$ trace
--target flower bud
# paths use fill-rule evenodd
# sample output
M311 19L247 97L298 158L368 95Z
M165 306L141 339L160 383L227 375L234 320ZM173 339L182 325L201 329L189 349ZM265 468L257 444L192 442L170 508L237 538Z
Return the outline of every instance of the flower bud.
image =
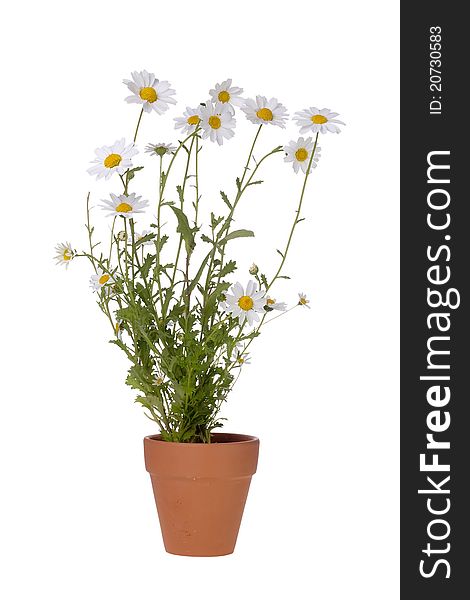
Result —
M249 267L249 272L251 275L255 275L258 274L259 269L257 265L254 262L250 268Z

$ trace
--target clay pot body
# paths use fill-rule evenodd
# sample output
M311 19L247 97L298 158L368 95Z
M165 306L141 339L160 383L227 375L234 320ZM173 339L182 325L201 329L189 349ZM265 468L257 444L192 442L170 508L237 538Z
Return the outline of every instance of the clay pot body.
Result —
M260 441L255 437L244 435L215 433L212 437L212 444L201 444L163 442L159 436L149 436L144 439L145 462L147 470L150 474L165 547L168 553L189 556L217 556L231 554L234 550L252 476L256 471Z

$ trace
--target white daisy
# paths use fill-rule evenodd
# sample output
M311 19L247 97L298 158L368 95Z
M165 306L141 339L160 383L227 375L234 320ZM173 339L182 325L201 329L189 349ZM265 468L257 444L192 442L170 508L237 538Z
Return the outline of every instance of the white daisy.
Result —
M68 268L70 262L74 257L74 252L69 242L64 243L60 243L56 245L55 249L56 255L55 253L54 259L57 265L65 265L66 268Z
M211 89L209 93L214 103L219 102L228 106L232 109L232 114L234 111L233 106L243 106L244 100L241 96L243 89L232 85L232 79L229 79L223 82L215 84L215 88Z
M141 240L145 237L149 235L153 235L155 231L149 230L144 230L140 233L136 233L135 236L135 240L136 242ZM144 246L151 245L155 244L153 239L145 241L140 245Z
M284 146L284 151L286 155L284 159L285 162L291 162L295 173L298 173L300 168L306 174L314 146L313 140L309 137L305 139L303 137L299 137L297 142L292 140L288 145ZM313 158L310 171L317 166L318 161L321 156L321 148L317 145Z
M162 156L173 153L177 147L170 144L160 143L155 144L148 144L145 149L145 152L152 154L150 155Z
M124 137L120 140L117 140L112 146L105 146L95 149L96 158L91 162L95 164L87 170L90 175L96 175L97 180L103 178L109 179L115 172L120 175L124 174L126 170L132 168L132 163L131 158L139 152L132 143L126 146Z
M140 72L135 71L131 73L132 81L125 79L123 82L133 94L125 99L128 103L137 103L143 105L143 110L149 113L153 110L161 115L169 108L168 104L176 104L176 100L171 96L175 95L175 90L171 89L169 81L159 81L153 73L149 73L145 70Z
M276 98L272 98L268 101L266 97L257 95L256 100L250 99L246 99L242 108L242 110L250 121L256 124L266 124L275 125L284 128L288 115L287 110Z
M242 342L237 342L233 348L232 351L232 360L236 360L236 359L242 352L244 348L244 346Z
M110 274L103 271L103 270L99 269L97 273L93 274L90 279L90 285L95 291L100 291L103 287L113 283L113 281Z
M302 111L296 112L293 118L297 123L300 128L300 133L303 134L308 132L317 133L319 132L323 134L328 132L337 133L341 131L337 124L345 125L345 123L335 118L340 113L331 112L328 108L319 109L316 107L311 107Z
M268 309L272 310L285 311L287 310L287 304L283 302L278 302L274 299L269 296L267 296L265 300L265 305Z
M250 364L251 362L251 358L249 354L247 353L243 353L245 354L240 354L235 360L236 363L240 366L244 365L245 364Z
M231 287L230 292L226 294L226 300L223 308L226 313L230 314L234 317L238 317L240 325L247 321L250 326L255 322L260 321L258 313L264 313L265 299L263 291L258 291L256 282L252 280L248 282L245 291L242 285L238 282Z
M182 117L174 118L175 124L175 129L182 129L182 133L193 133L199 124L201 119L200 114L200 107L194 108L186 107Z
M220 103L213 104L209 100L205 106L200 107L201 124L203 131L203 138L210 138L211 141L215 141L222 146L224 138L229 139L233 137L236 122L228 106Z
M142 213L144 208L148 206L149 202L146 200L141 200L141 196L138 196L134 193L127 195L117 195L110 193L111 200L102 200L102 209L109 211L109 216L120 216L130 218L138 213Z
M217 103L217 104L207 101L205 106L201 106L200 112L201 118L201 126L203 130L202 138L210 138L211 142L216 142L221 146L224 142L224 138L228 140L235 135L233 131L235 127L236 122L229 107L225 104Z
M311 308L308 305L310 301L309 301L306 296L303 292L298 294L299 298L299 300L298 304L304 306L306 306L307 308Z

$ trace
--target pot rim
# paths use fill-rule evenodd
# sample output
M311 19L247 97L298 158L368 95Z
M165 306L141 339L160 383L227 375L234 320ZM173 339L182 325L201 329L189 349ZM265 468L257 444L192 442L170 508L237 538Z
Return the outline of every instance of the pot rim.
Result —
M161 434L158 434L145 436L144 440L153 444L164 445L168 445L190 447L204 447L208 448L222 445L225 446L241 445L253 443L259 443L259 438L255 436L245 434L227 433L217 432L211 435L221 441L210 442L212 443L196 442L169 442L161 439ZM222 440L221 438L234 438L232 439L226 439Z

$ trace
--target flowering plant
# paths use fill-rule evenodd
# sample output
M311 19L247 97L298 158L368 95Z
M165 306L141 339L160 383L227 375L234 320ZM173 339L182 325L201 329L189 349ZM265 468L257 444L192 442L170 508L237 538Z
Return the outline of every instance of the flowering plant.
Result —
M158 189L155 220L146 230L136 227L138 218L150 204L131 189L142 166L134 166L138 133L144 113L164 114L175 101L169 82L157 80L152 72L132 72L132 79L123 81L131 93L125 101L142 105L131 144L122 139L109 146L98 147L89 174L120 184L100 206L112 219L109 243L106 250L95 239L91 218L90 193L87 198L88 248L79 252L68 243L56 246L56 262L67 266L79 257L88 258L92 267L91 285L97 296L97 303L110 322L114 333L113 343L125 352L131 364L126 383L139 392L136 401L148 410L147 415L158 424L163 440L178 442L210 442L213 429L221 426L220 411L244 364L249 362L248 350L273 311L288 312L287 305L269 296L278 280L285 277L283 269L296 227L302 221L301 210L308 180L320 157L319 134L340 132L337 112L311 107L293 115L302 135L312 133L313 137L301 137L284 146L277 146L256 161L254 151L263 127L284 127L288 117L286 108L274 98L242 99L243 90L227 80L210 90L210 99L195 108L187 107L182 116L175 119L175 127L181 131L183 139L174 144L150 143L145 151L156 159L158 170ZM249 271L252 278L244 285L230 281L238 266L227 256L230 243L234 239L254 236L251 230L233 228L235 210L248 189L262 183L257 176L267 160L281 153L303 177L297 208L274 274L269 277L254 263ZM199 172L203 139L221 144L234 136L236 106L257 126L244 168L236 179L233 195L221 191L220 209L203 218L200 211L201 198ZM184 176L176 188L177 202L168 198L168 180L177 159L183 160ZM173 244L163 219L173 215L176 228ZM292 308L309 305L306 296L300 293L298 301ZM194 265L196 244L206 248ZM174 250L172 259L167 258L170 249Z

